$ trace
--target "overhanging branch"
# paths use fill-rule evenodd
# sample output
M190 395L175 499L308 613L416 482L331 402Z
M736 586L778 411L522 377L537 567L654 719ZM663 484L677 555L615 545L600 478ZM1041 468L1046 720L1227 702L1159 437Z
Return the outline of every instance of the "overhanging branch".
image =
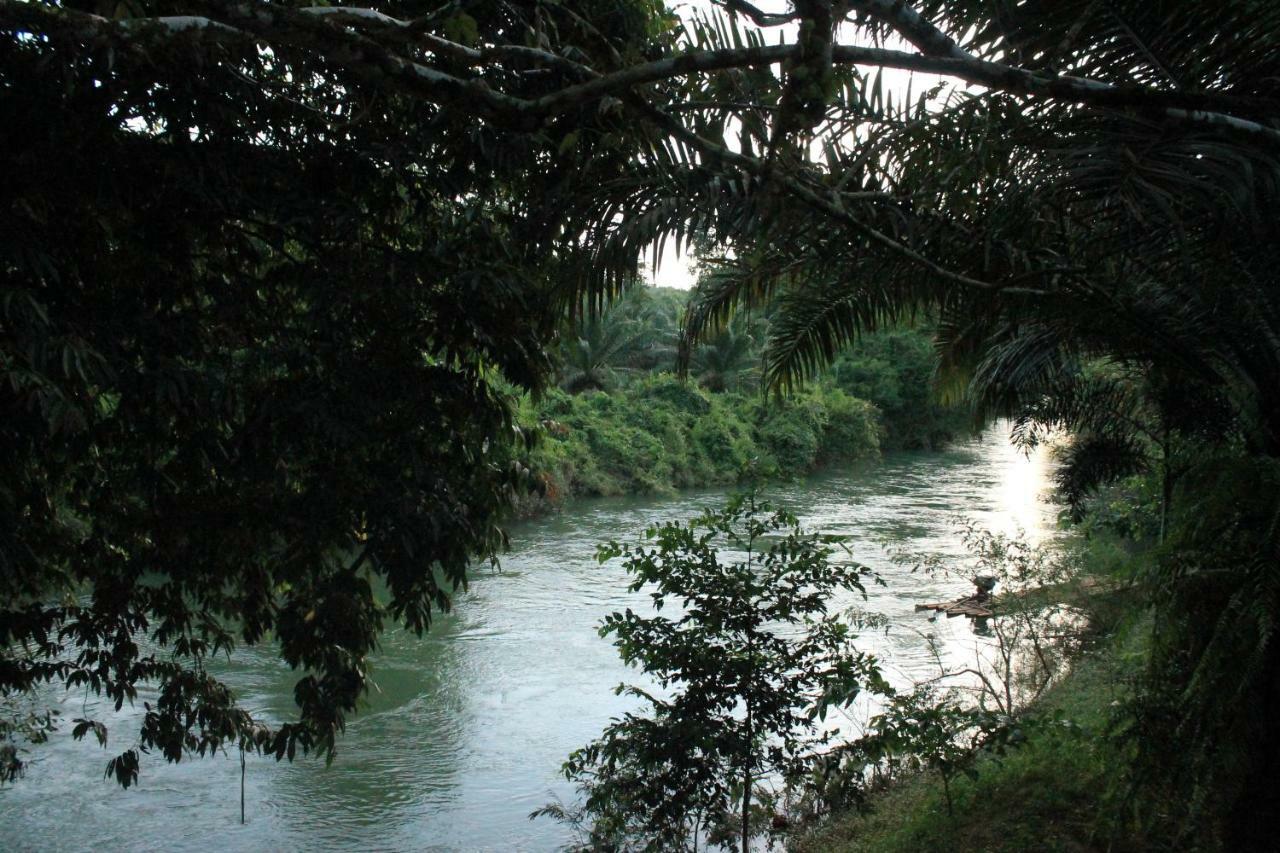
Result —
M900 0L858 0L854 6L888 25L907 41L927 55L966 60L976 59L971 54L965 51L949 36Z
M762 10L745 0L713 0L714 4L726 9L731 12L743 15L762 28L784 25L798 20L800 15L792 13L770 13Z
M792 175L773 169L763 160L735 152L711 140L705 139L642 99L635 99L635 103L649 120L711 159L740 168L760 178L778 182L787 192L835 221L843 224L884 248L903 257L942 279L966 287L989 291L1006 291L1002 285L973 278L946 268L853 215L840 202L847 200L887 199L884 193L844 193L833 198L814 189ZM1017 288L1018 292L1030 292L1025 288Z
M202 38L256 42L304 49L368 82L394 85L435 103L463 106L501 120L535 123L608 97L621 95L644 85L694 74L781 63L797 54L797 44L691 51L601 74L552 52L520 45L493 45L475 49L419 30L412 21L396 19L374 10L352 7L309 7L295 10L274 3L203 0L214 14L114 21L86 13L17 0L0 0L0 22L12 29L43 33L70 29L77 34L137 40L171 37L197 30ZM1184 123L1223 129L1280 144L1280 129L1245 116L1280 116L1280 105L1269 99L1245 98L1220 93L1161 90L1143 86L1123 87L1085 78L1049 75L971 57L946 36L896 0L866 0L866 11L890 20L927 52L917 53L871 47L835 45L832 59L836 63L917 71L953 78L995 91L1104 108L1141 110ZM482 80L437 69L429 58L404 56L402 41L388 45L358 26L381 31L415 31L414 44L432 54L472 66L497 65L512 58L570 69L589 79L537 98L524 98L500 92Z

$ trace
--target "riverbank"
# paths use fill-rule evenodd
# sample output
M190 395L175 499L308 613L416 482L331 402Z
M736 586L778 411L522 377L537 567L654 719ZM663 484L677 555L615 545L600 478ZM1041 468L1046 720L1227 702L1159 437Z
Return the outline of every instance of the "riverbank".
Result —
M802 477L823 468L878 457L886 428L876 406L830 385L814 386L783 401L768 403L755 395L727 392L712 393L669 375L657 374L611 392L591 392L575 395L553 390L538 402L523 401L520 422L539 431L538 441L523 459L540 485L538 493L522 500L518 515L528 517L559 507L573 498L630 495L670 495L683 489L733 485L750 472L769 479Z
M1078 585L1072 603L1089 617L1069 672L1026 713L1025 742L1001 755L980 755L973 776L959 774L950 780L951 809L940 774L924 771L900 777L873 793L862 808L832 815L790 842L788 849L800 853L909 853L943 849L957 853L1021 853L1025 851L1099 851L1149 848L1115 817L1124 779L1122 748L1114 734L1115 711L1129 694L1129 687L1142 668L1150 631L1150 616L1133 587L1119 581L1131 575L1132 560L1110 542L1095 542L1084 550L1087 583Z
M557 385L537 398L525 396L518 400L518 423L534 445L520 450L514 461L526 467L539 487L518 501L516 516L529 519L560 507L574 498L631 495L670 496L681 490L736 485L748 474L770 480L793 480L827 468L878 457L882 451L941 449L973 428L966 409L942 403L935 392L933 332L928 325L904 325L866 333L823 373L784 397L765 400L760 390L761 348L767 325L762 319L730 325L719 336L696 349L683 379L672 374L688 292L639 287L598 315L586 316L561 342Z

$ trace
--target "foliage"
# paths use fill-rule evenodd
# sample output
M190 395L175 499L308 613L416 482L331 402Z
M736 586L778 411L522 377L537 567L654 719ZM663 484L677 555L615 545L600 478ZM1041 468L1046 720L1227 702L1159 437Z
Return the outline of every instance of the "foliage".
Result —
M1151 473L1131 476L1099 488L1095 496L1089 503L1087 511L1076 527L1088 538L1100 535L1115 537L1130 547L1142 547L1159 540L1161 518L1159 514L1161 503L1159 478Z
M822 431L817 454L818 464L847 463L867 456L870 449L878 447L883 439L884 431L874 428L880 424L879 412L872 403L846 394L837 389L824 390L817 396L822 406Z
M819 763L804 805L809 820L824 813L865 807L867 791L922 770L935 770L941 778L948 815L953 815L952 782L961 776L976 780L979 766L1026 742L1028 735L1045 727L1068 728L1072 725L1058 716L1044 717L1038 705L1045 692L1068 671L1068 661L1078 654L1088 620L1078 603L1083 600L1078 584L1079 562L1050 549L1030 547L1022 538L994 534L969 521L961 534L970 558L962 568L938 556L919 559L901 552L894 561L915 571L960 576L975 583L993 615L976 619L972 662L958 665L945 662L932 634L924 635L937 665L937 673L904 691L894 691L871 717L862 736L835 749ZM990 597L992 587L1001 590L999 597Z
M1061 677L1072 651L1071 638L1082 629L1085 618L1071 602L1078 599L1079 565L1070 555L1032 546L1022 537L995 533L969 521L961 530L961 538L972 559L964 568L957 568L936 555L916 561L901 555L899 559L912 565L912 570L962 577L1000 591L988 604L994 615L976 623L977 644L973 664L954 671L943 666L940 659L938 681L951 683L969 678L972 682L962 689L974 695L981 711L991 710L1012 718L1036 702L1057 677Z
M1011 719L998 711L986 712L936 682L898 696L868 728L864 749L881 761L872 767L852 744L849 754L835 753L820 780L834 813L792 838L790 849L828 853L908 851L949 848L959 851L1061 851L1162 849L1163 839L1131 824L1129 811L1115 795L1122 790L1129 759L1106 734L1146 663L1153 616L1139 589L1126 584L1151 555L1133 555L1117 538L1100 532L1071 556L1088 582L1046 590L1087 617L1075 634L1088 645L1072 642L1065 648L1069 664L1035 702ZM840 800L840 785L851 775L857 796Z
M768 406L759 398L726 393L709 393L669 375L658 374L634 381L608 394L589 393L573 396L554 391L522 405L521 420L529 426L541 424L543 435L523 461L544 483L554 501L573 495L607 495L669 491L679 488L735 483L750 464L764 475L799 476L826 465L846 463L876 455L880 446L875 408L835 389L816 389L787 402Z
M952 780L962 775L972 780L978 778L977 766L984 750L993 751L993 747L1013 737L1021 738L1021 729L1014 728L1010 717L964 706L926 686L909 692L895 695L884 710L872 717L868 725L868 733L857 741L849 751L854 761L863 761L875 769L888 764L890 775L927 769L937 771L943 783L948 815L955 816L951 787ZM850 757L846 756L844 769L847 776Z
M1155 664L1184 695L1167 721L1203 757L1213 752L1204 721L1224 694L1273 701L1280 667L1256 665L1273 654L1276 490L1234 506L1234 485L1191 462L1209 459L1263 487L1280 456L1280 320L1275 283L1280 175L1280 8L1268 1L1238 0L1205 13L1203 3L1075 0L799 3L775 13L735 0L680 24L651 0L353 8L212 0L99 4L0 0L5 209L0 304L0 542L5 580L0 648L28 640L39 654L4 658L5 691L71 678L127 702L141 677L173 688L141 740L175 758L198 717L197 751L251 731L200 663L206 653L278 633L286 661L302 669L300 722L265 743L278 755L313 747L327 751L366 682L361 662L384 616L367 591L382 576L392 589L390 612L418 629L463 575L467 555L496 545L491 519L518 477L487 464L510 433L509 411L490 381L539 386L561 306L599 305L634 281L639 254L698 243L717 251L684 324L683 351L722 332L739 311L772 303L762 378L769 389L793 389L866 332L935 315L944 356L942 386L966 390L981 414L1027 417L1077 432L1063 480L1073 498L1162 461L1162 534L1184 551L1152 576L1150 590L1182 637L1155 645ZM1280 775L1280 734L1250 724L1229 727L1249 791ZM884 67L946 75L931 91L886 93ZM182 662L146 659L131 647L134 632L151 630ZM791 459L807 459L812 448L790 424L777 424L774 443ZM1243 846L1269 810L1243 798L1236 808ZM1196 676L1221 648L1239 651L1225 682ZM1117 390L1139 404L1098 417ZM1200 597L1204 577L1221 577L1228 595ZM76 667L59 661L63 642L90 655ZM1089 376L1098 361L1118 368L1122 382ZM88 588L90 603L43 606ZM765 37L782 24L796 24L794 41ZM644 465L652 444L619 460ZM1207 501L1185 485L1214 482ZM1138 413L1142 429L1113 428Z
M1258 816L1274 807L1277 797L1268 763L1273 734L1268 709L1275 707L1277 654L1274 639L1280 607L1280 581L1277 577L1275 491L1280 485L1278 466L1220 456L1201 459L1186 475L1189 497L1175 518L1169 537L1139 579L1152 597L1155 617L1148 636L1152 652L1147 667L1116 716L1116 736L1131 760L1127 803L1139 819L1139 827L1173 847L1197 846L1205 850L1264 849L1269 842L1269 824ZM1164 807L1169 801L1182 804L1174 815Z
M835 385L852 396L869 401L879 409L883 423L884 447L896 449L934 448L962 433L968 427L968 414L962 406L945 404L940 401L934 377L938 360L930 332L926 328L904 327L867 333L853 343L833 362L828 377Z
M14 698L38 689L83 689L118 709L150 682L158 692L136 731L111 738L129 747L110 761L107 772L126 787L136 780L143 751L174 761L241 743L283 758L311 750L331 757L346 720L370 686L367 656L392 620L420 633L449 602L474 558L491 556L504 542L497 520L525 479L507 449L519 436L503 384L536 391L549 377L547 346L560 315L560 274L591 247L578 236L560 239L561 197L600 180L593 166L562 157L564 131L551 126L499 130L476 115L399 96L368 75L295 44L262 49L251 39L224 43L185 27L195 16L142 20L190 8L144 1L114 6L101 18L78 3L5 5L0 22L0 134L6 201L0 213L0 695ZM207 664L239 644L272 644L296 675L297 716L269 729L251 718ZM633 57L655 36L647 4L557 3L555 33L586 61L609 63L625 44ZM483 42L532 26L539 10L492 6L436 21L432 27ZM600 140L618 124L602 114L579 122L576 149L609 171L631 155ZM286 4L261 4L266 17L294 14ZM563 79L527 77L528 94ZM635 258L611 270L634 277Z
M686 339L708 338L739 312L772 306L763 379L783 391L817 375L859 337L921 315L937 318L943 391L966 395L979 417L1012 417L1026 446L1041 442L1050 429L1068 436L1058 477L1077 518L1101 485L1146 473L1158 479L1157 534L1170 549L1146 579L1148 595L1161 606L1148 699L1134 738L1151 744L1135 807L1154 824L1167 820L1163 803L1182 797L1193 805L1181 842L1214 834L1217 813L1227 847L1263 846L1272 828L1258 817L1280 806L1270 794L1280 773L1280 736L1240 709L1273 705L1280 680L1270 631L1280 614L1274 592L1280 498L1264 482L1280 456L1280 303L1276 286L1276 206L1280 191L1280 102L1275 85L1280 16L1274 4L1241 0L1206 18L1195 2L1025 3L998 9L989 3L926 1L914 4L926 31L868 15L862 23L874 34L896 33L922 51L956 63L979 57L1065 79L1090 78L1097 91L1134 87L1192 94L1219 119L1214 129L1186 120L1190 103L1167 109L1120 98L1108 104L1060 101L1006 91L938 89L886 105L849 79L814 135L811 195L746 194L758 205L749 215L723 205L709 230L725 251L699 285L686 324ZM1246 500L1222 472L1244 470L1256 489ZM843 148L835 137L854 128L857 144Z
M613 637L624 661L639 668L656 682L656 688L619 687L648 705L648 714L629 713L611 724L600 739L573 754L565 765L565 776L579 784L586 799L577 820L587 822L587 846L677 850L696 848L701 839L747 852L751 837L764 831L750 809L758 784L773 775L794 782L804 775L815 749L827 739L819 726L828 708L846 706L865 689L887 690L873 659L854 650L848 625L827 612L827 598L834 590L862 590L866 567L833 561L840 539L806 533L789 513L773 510L751 492L687 524L672 522L649 528L644 536L652 545L605 545L600 552L601 561L622 557L634 591L647 590L659 614L668 604L680 608L674 617L615 612L605 619L600 634ZM564 808L540 812L565 817Z
M615 385L620 374L659 370L669 367L674 357L677 315L687 295L677 291L636 287L607 307L597 311L589 311L570 320L562 333L559 350L558 377L560 386L571 394L589 390L608 391Z
M30 747L44 743L57 728L56 722L58 715L57 710L40 710L35 707L36 703L28 697L9 698L0 712L0 785L18 780L26 772L29 759L24 757Z
M963 407L941 403L934 379L938 361L929 327L911 325L869 333L850 345L819 383L825 394L832 387L876 406L881 426L881 444L887 448L931 448L947 442L968 427L968 416ZM597 313L587 313L571 321L562 335L558 372L559 386L573 394L588 390L614 391L646 375L669 372L675 364L680 319L688 308L689 291L637 286ZM722 330L690 350L687 375L711 394L730 392L748 395L758 390L764 340L769 328L769 317L734 317ZM835 414L828 421L839 430Z
M801 853L912 853L923 850L947 849L963 853L1020 853L1027 850L1072 852L1149 849L1140 835L1116 832L1106 795L1122 765L1106 748L1102 737L1113 703L1119 701L1136 665L1128 638L1110 637L1099 653L1080 659L1069 674L1044 695L1038 717L1044 724L1026 726L1016 747L1001 754L978 751L962 757L963 768L944 784L942 773L901 773L892 784L874 789L859 808L842 810L792 839L788 848ZM1064 726L1054 721L1068 718L1076 725Z
M738 321L729 324L715 336L698 346L692 357L690 372L699 384L713 392L736 391L750 391L758 387L758 368L760 356L757 338L748 321Z

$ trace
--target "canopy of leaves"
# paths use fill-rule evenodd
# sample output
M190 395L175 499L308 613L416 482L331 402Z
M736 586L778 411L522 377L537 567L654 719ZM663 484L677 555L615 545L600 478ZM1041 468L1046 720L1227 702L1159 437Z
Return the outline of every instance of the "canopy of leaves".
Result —
M71 24L98 21L95 4L25 5L0 22L0 143L5 201L0 216L0 687L5 696L49 683L104 696L117 709L153 689L140 730L119 739L138 745L113 759L107 771L127 787L137 777L140 750L175 760L239 742L283 757L312 750L331 755L345 719L371 684L367 659L389 621L422 632L465 578L468 564L503 544L496 520L523 477L496 449L518 437L505 387L538 390L551 372L546 348L560 315L557 269L573 263L580 239L563 237L561 196L627 154L599 143L618 123L596 114L574 122L578 151L603 153L576 163L558 127L503 132L469 113L390 92L370 76L305 50L203 39L199 31L141 23L145 17L185 11L165 2L115 7L112 24L96 36ZM647 7L609 2L519 9L498 3L433 20L432 28L470 41L565 37L584 60L616 63L619 48L643 52L655 30ZM206 667L211 656L260 641L273 643L297 674L297 718L271 730L251 719ZM515 67L501 72L530 94L559 82ZM58 24L45 36L26 32L13 16L45 15ZM129 35L153 31L171 34L143 49Z

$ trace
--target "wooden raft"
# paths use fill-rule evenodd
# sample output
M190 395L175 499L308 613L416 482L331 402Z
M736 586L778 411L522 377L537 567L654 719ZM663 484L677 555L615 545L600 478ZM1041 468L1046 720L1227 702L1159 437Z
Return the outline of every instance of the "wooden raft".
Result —
M915 610L931 610L946 614L949 618L963 616L978 619L991 618L994 614L991 606L992 600L992 592L997 583L997 577L981 575L973 578L975 594L949 602L919 604L915 606Z
M973 618L991 618L995 613L989 608L990 596L980 596L976 595L949 602L928 603L915 605L915 611L931 610L943 613L950 618L958 616L965 616Z

